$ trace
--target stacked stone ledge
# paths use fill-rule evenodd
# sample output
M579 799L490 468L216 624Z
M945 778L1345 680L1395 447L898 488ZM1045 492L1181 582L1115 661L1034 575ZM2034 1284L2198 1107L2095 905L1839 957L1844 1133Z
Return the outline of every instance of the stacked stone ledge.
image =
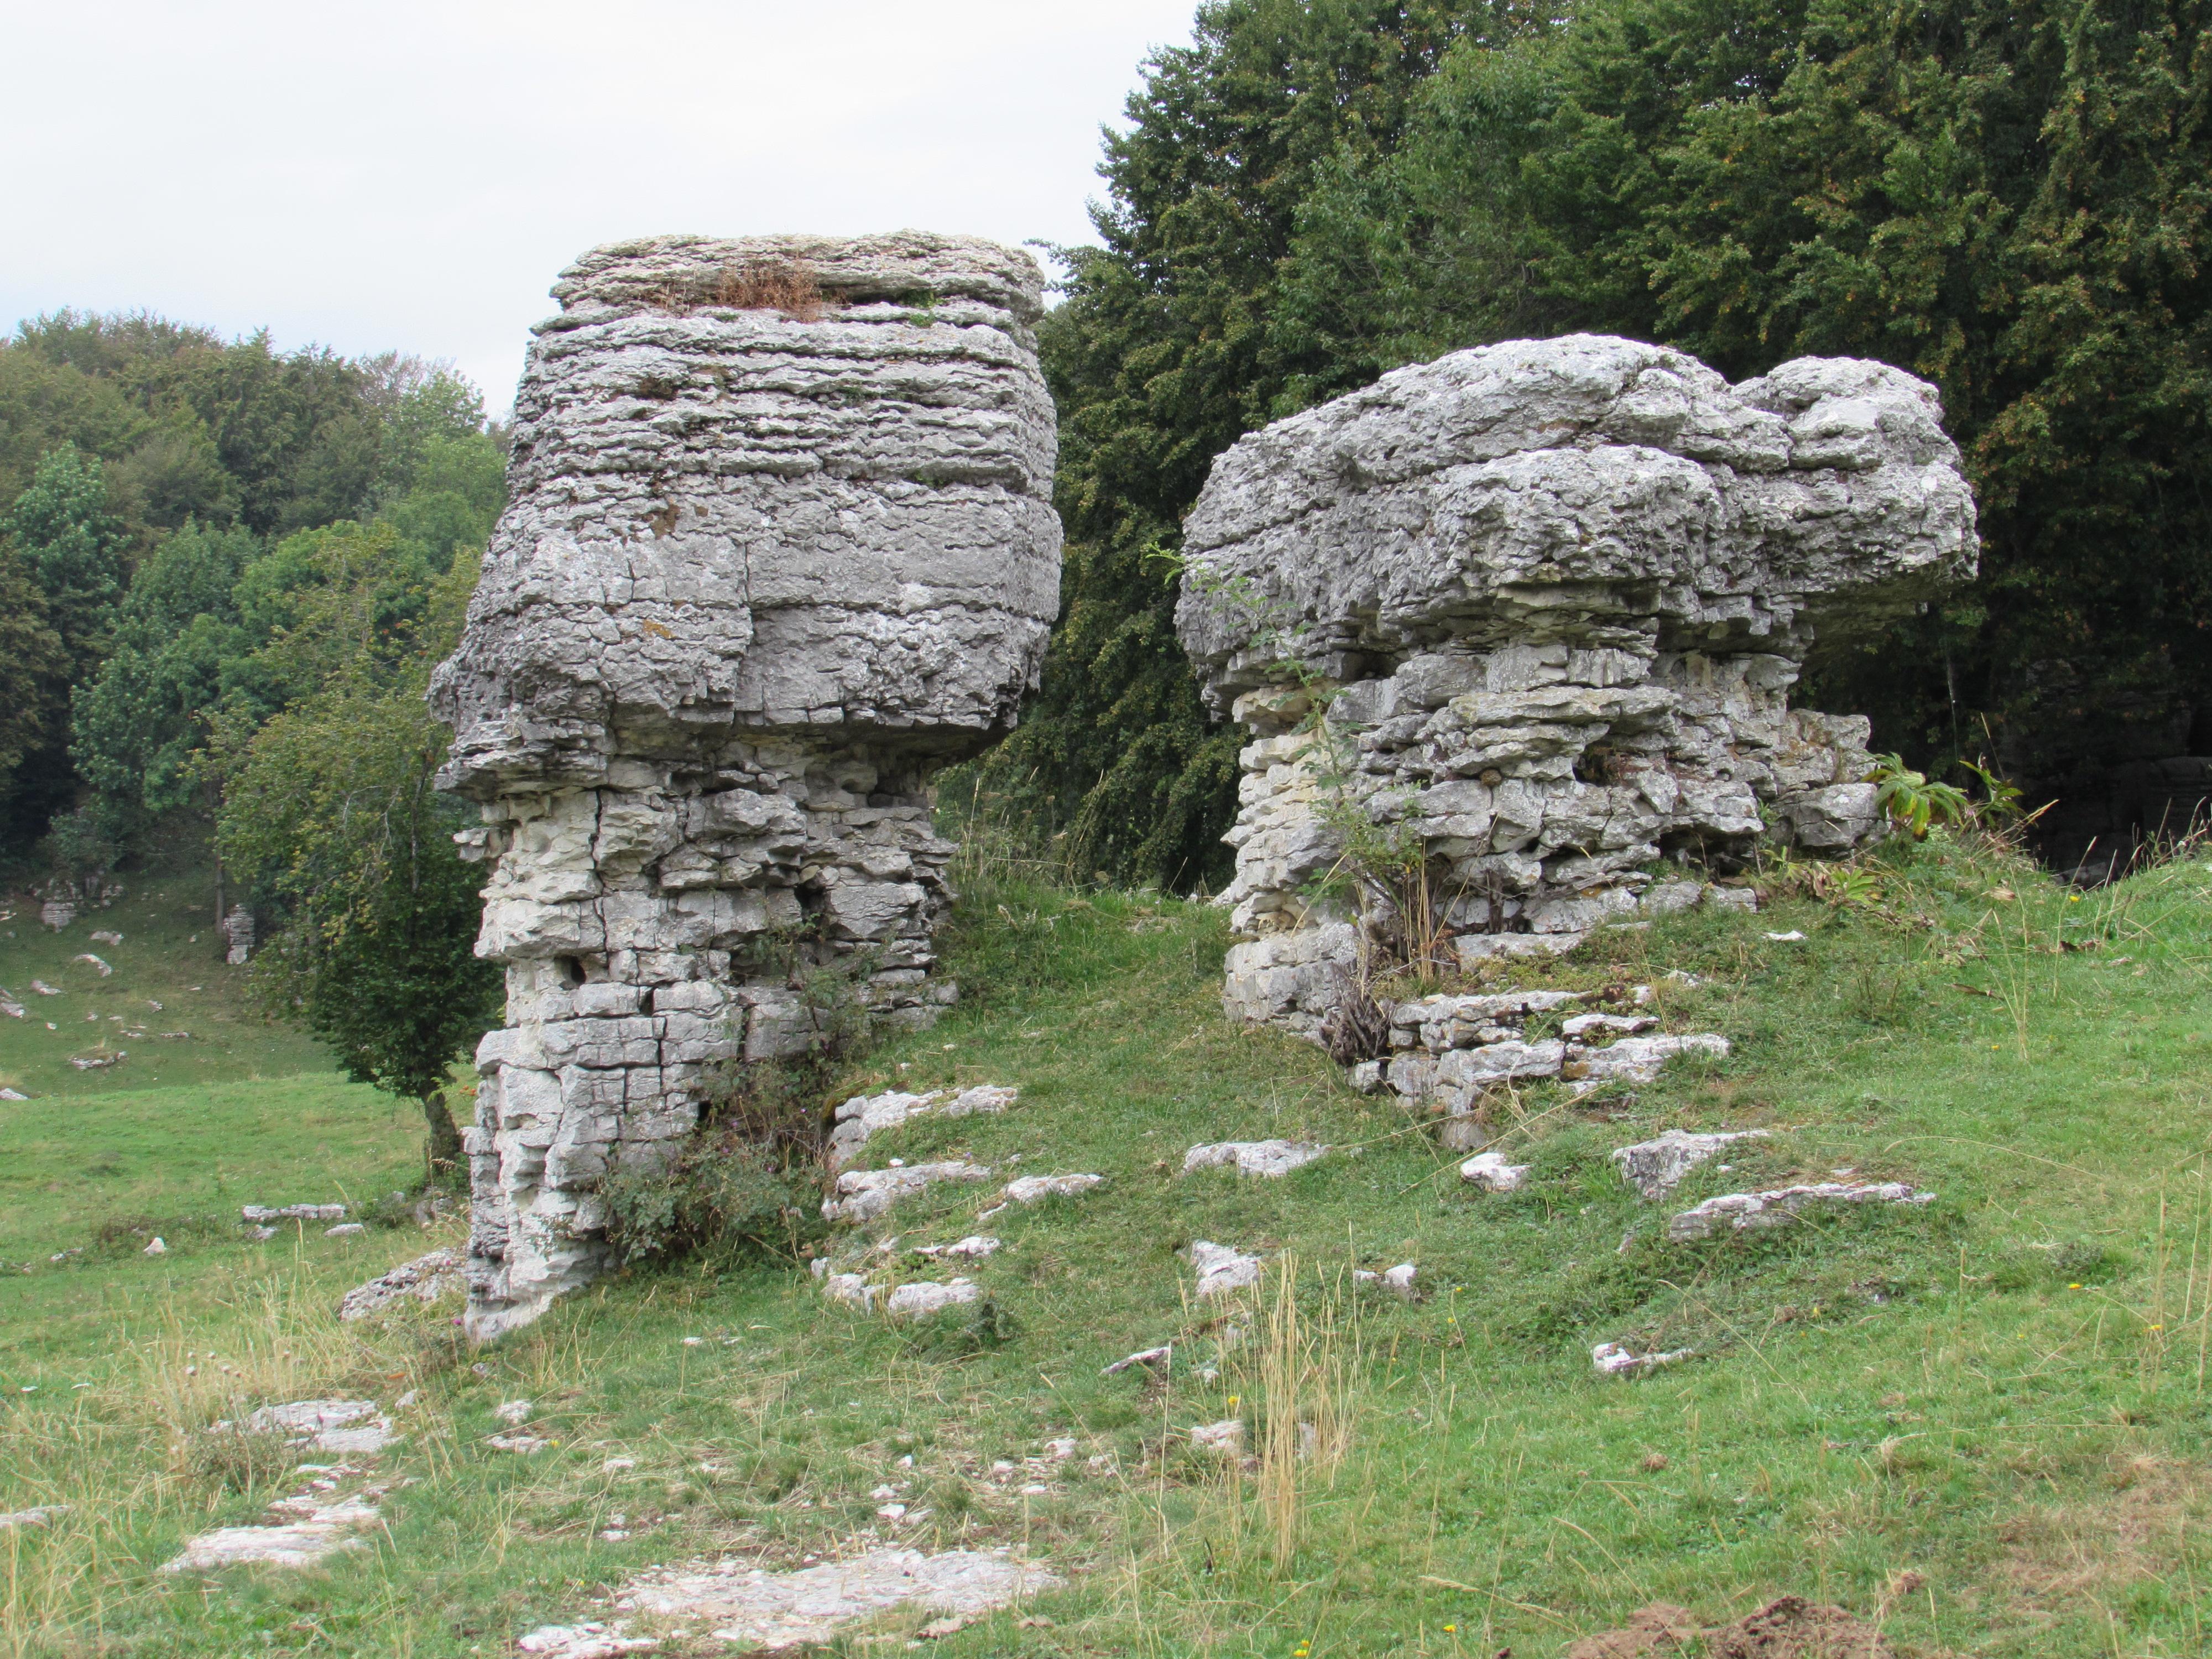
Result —
M1762 839L1840 855L1882 834L1864 720L1790 708L1787 698L1814 639L1863 636L1972 574L1974 507L1933 387L1890 367L1856 360L1799 359L1735 386L1684 353L1613 337L1573 336L1458 351L1250 434L1220 457L1184 529L1188 569L1177 626L1213 708L1248 726L1230 904L1242 940L1229 954L1224 998L1231 1016L1316 1036L1382 938L1406 923L1386 900L1361 910L1315 887L1344 857L1348 813L1419 844L1447 950L1460 963L1571 949L1596 928L1697 902L1746 903L1749 894L1690 879L1684 866L1739 867Z
M770 1060L805 1049L825 1013L799 987L821 968L842 969L873 1018L925 1024L956 990L930 979L952 846L933 833L929 778L1010 729L1057 609L1060 529L1049 505L1054 421L1034 353L1042 277L1026 254L975 240L908 232L859 240L653 238L593 250L561 276L559 314L538 328L517 398L509 506L494 535L461 646L433 682L432 705L456 730L445 784L480 803L484 826L464 840L490 864L478 953L507 964L507 1023L483 1043L471 1164L471 1330L486 1337L520 1324L606 1265L599 1180L612 1164L656 1158L696 1124L702 1068L719 1060Z

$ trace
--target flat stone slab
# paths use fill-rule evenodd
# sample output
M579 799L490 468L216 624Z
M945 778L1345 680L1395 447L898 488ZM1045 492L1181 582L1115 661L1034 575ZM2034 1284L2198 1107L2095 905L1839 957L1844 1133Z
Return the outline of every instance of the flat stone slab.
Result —
M241 1431L254 1434L283 1434L294 1445L310 1445L319 1450L343 1455L374 1455L399 1438L390 1419L373 1401L311 1399L255 1410L246 1420ZM231 1426L218 1424L217 1431Z
M1606 1081L1654 1082L1668 1062L1684 1054L1701 1054L1723 1059L1732 1051L1729 1039L1712 1033L1624 1037L1601 1048L1577 1049L1567 1054L1559 1074L1589 1087Z
M977 1302L982 1297L980 1287L966 1278L957 1278L948 1282L917 1281L898 1285L884 1299L884 1310L893 1319L921 1319L933 1316L950 1307Z
M1224 1142L1194 1146L1187 1152L1182 1168L1186 1174L1202 1168L1232 1166L1243 1174L1276 1179L1322 1158L1328 1149L1323 1145L1273 1139L1252 1142Z
M625 1583L616 1595L617 1612L708 1624L714 1639L736 1645L780 1650L828 1643L846 1626L896 1607L915 1605L963 1622L1064 1585L1066 1581L1042 1564L1015 1560L1008 1551L949 1551L934 1556L913 1549L884 1548L844 1560L782 1573L731 1562L654 1570ZM520 1638L521 1651L549 1659L590 1659L620 1652L650 1651L626 1636L627 1622L618 1620L602 1624L541 1627Z
M1256 1285L1261 1273L1261 1259L1206 1240L1194 1241L1182 1253L1199 1274L1195 1294L1201 1299L1210 1299Z
M922 1116L958 1117L977 1113L1001 1113L1017 1103L1018 1091L1010 1086L979 1085L955 1092L948 1090L915 1094L895 1091L850 1098L838 1107L828 1150L828 1161L832 1170L843 1169L873 1135Z
M898 1166L879 1170L846 1171L837 1177L837 1196L824 1203L821 1211L825 1220L854 1222L873 1219L888 1212L898 1201L939 1182L981 1181L989 1177L990 1170L965 1160L952 1160Z
M947 1244L915 1246L915 1253L928 1258L954 1257L981 1260L994 1254L1001 1247L1001 1242L995 1236L969 1235Z
M1103 1184L1105 1176L1092 1172L1060 1175L1019 1177L1006 1183L1001 1193L1002 1202L1027 1206L1053 1197L1073 1197Z
M338 1308L341 1320L350 1322L383 1312L409 1299L428 1304L448 1293L465 1291L460 1252L447 1247L427 1253L348 1291Z
M1672 1191L1691 1171L1737 1140L1769 1138L1769 1132L1761 1128L1735 1132L1698 1133L1670 1128L1655 1139L1615 1150L1609 1157L1620 1167L1624 1179L1647 1201L1656 1201Z
M1741 1232L1786 1225L1808 1211L1825 1207L1876 1204L1919 1206L1931 1202L1936 1194L1902 1182L1829 1182L1794 1185L1778 1189L1718 1195L1670 1218L1666 1233L1669 1240L1679 1242L1707 1238L1722 1231Z
M357 1531L377 1520L375 1505L358 1498L349 1498L312 1510L305 1519L283 1525L233 1527L216 1529L189 1540L183 1551L162 1566L162 1572L208 1571L238 1565L258 1564L291 1568L313 1567L338 1553L363 1547Z

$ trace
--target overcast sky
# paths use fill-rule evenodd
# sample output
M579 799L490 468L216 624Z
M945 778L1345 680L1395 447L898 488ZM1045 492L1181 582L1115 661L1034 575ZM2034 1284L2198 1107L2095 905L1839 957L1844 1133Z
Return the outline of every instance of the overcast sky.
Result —
M866 232L914 226L1017 242L1086 240L1103 122L1116 121L1149 50L1188 41L1194 0L451 0L332 5L258 0L119 0L37 8L19 0L5 8L0 151L9 158L0 245L0 315L7 324L60 307L151 310L233 333L267 325L281 349L317 341L350 355L390 348L455 361L500 411L510 404L530 325L551 310L544 293L557 270L588 246L644 233Z

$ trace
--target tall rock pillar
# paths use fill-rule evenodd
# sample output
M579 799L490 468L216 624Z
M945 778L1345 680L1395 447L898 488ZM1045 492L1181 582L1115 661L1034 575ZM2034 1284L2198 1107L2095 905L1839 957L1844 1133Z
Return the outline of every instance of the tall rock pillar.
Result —
M592 1278L608 1255L596 1185L611 1164L657 1157L697 1122L699 1068L719 1057L775 1058L805 1047L816 1014L793 985L808 967L842 962L878 1018L923 1024L955 991L930 979L951 846L932 833L928 778L1009 730L1056 612L1060 532L1049 502L1055 423L1034 352L1042 277L1027 254L972 240L906 232L856 240L653 238L592 250L561 275L518 391L508 507L494 533L462 644L433 682L432 705L456 730L445 785L481 803L489 878L478 952L507 964L507 1024L484 1040L471 1152L471 1332L489 1337L533 1318L553 1297Z

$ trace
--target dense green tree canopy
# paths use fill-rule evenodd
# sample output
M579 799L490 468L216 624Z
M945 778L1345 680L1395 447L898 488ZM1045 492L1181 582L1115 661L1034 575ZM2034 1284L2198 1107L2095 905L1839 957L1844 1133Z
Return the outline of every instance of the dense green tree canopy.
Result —
M0 851L21 852L53 816L80 799L108 835L131 845L184 813L205 817L215 779L198 761L217 720L259 722L319 687L328 665L264 651L324 589L356 590L347 559L381 562L387 630L419 616L425 586L464 549L481 549L504 501L504 450L474 388L444 369L395 354L349 361L319 349L278 355L264 335L235 341L146 315L100 317L64 312L26 324L0 346L0 503L1 587L20 576L34 593L0 623L0 647L15 641L0 684L25 688L0 720Z

